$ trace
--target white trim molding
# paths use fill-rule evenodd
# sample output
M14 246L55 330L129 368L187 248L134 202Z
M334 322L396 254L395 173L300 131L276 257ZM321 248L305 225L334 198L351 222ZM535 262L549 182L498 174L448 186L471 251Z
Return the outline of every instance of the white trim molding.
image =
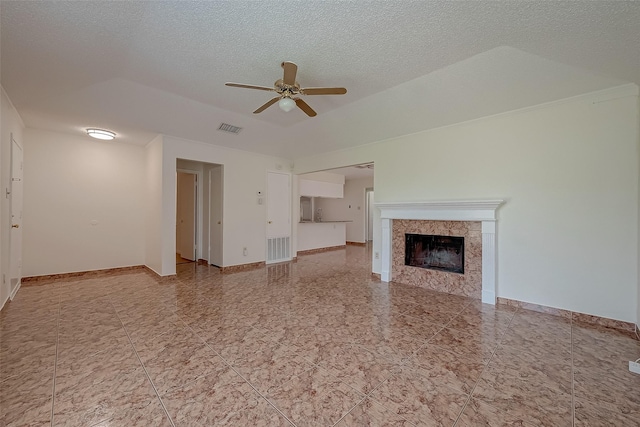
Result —
M381 259L381 280L389 283L392 279L392 219L444 221L482 221L482 302L495 305L496 301L497 269L496 222L496 212L499 206L503 204L505 200L461 200L457 201L396 202L383 202L375 203L375 207L379 208L381 213L382 236Z

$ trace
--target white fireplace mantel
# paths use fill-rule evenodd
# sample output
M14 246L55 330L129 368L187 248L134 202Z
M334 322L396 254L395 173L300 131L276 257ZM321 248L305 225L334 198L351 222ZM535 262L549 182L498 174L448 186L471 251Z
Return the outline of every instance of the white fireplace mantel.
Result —
M496 272L497 260L496 237L496 209L505 202L501 200L460 200L456 201L393 202L383 202L375 203L375 207L379 208L381 213L382 233L381 262L381 280L387 282L392 281L392 219L446 221L482 221L482 302L492 304L496 303Z

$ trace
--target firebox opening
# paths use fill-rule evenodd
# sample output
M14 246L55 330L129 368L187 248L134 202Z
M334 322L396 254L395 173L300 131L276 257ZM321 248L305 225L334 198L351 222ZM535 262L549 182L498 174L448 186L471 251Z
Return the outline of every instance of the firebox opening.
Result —
M405 265L428 269L444 271L456 273L464 273L464 237L430 235L412 234L405 234Z

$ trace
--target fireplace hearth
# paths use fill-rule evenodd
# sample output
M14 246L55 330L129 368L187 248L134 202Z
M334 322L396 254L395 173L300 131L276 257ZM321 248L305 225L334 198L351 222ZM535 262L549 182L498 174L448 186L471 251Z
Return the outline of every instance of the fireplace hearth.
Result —
M405 236L405 265L427 269L464 274L464 237L415 234L407 234Z

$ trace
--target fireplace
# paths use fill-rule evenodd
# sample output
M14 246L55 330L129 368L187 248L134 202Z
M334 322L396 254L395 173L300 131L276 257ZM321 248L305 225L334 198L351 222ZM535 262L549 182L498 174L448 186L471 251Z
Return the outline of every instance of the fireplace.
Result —
M444 221L395 219L391 225L392 252L391 261L395 282L412 285L440 292L480 299L482 288L482 244L481 221Z
M414 234L405 233L405 265L427 269L464 274L464 237L434 235Z
M381 280L385 282L395 281L432 289L481 299L483 303L495 304L496 299L497 259L496 236L496 211L504 200L461 200L457 201L391 202L378 202L374 205L380 209L381 233L380 254L380 270ZM426 234L442 236L465 236L465 244L464 274L451 274L447 272L405 266L405 236L407 234ZM433 224L425 225L414 225L408 221L418 221L422 223L435 222L439 223L435 228ZM374 243L374 259L378 256ZM465 227L467 232L461 232L461 227Z

